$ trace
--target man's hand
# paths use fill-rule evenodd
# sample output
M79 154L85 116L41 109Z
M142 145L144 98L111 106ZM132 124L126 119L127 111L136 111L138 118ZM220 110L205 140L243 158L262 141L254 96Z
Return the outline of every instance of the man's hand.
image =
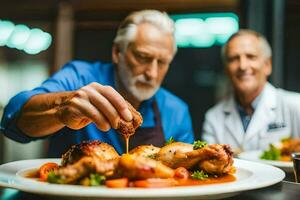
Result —
M26 135L33 137L40 137L50 135L58 131L66 126L72 129L79 129L84 127L93 121L99 129L103 131L107 131L111 128L118 128L118 123L122 118L126 121L131 121L133 117L124 98L110 86L104 86L98 83L92 83L85 86L76 91L41 94L36 95L29 99L23 107L21 112L17 120L17 125Z
M108 131L111 127L115 129L117 128L120 117L128 121L132 120L132 115L130 111L124 98L116 91L112 87L108 86L104 86L98 83L92 83L83 87L78 90L71 93L69 98L65 99L57 108L56 115L61 123L68 127L72 129L81 129L93 121L99 129L103 131Z

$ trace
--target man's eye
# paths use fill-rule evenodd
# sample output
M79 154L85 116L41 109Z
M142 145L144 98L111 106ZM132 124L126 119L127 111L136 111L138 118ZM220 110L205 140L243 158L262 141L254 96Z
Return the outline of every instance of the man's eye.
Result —
M169 63L165 60L158 60L158 65L160 66L164 66L168 64Z
M258 59L257 58L257 56L255 55L248 55L247 57L252 60Z
M235 57L228 57L227 60L229 62L233 62L239 58L237 57L233 56Z
M145 55L140 54L136 54L136 59L137 57L138 61L143 62L147 62L151 61L151 58Z

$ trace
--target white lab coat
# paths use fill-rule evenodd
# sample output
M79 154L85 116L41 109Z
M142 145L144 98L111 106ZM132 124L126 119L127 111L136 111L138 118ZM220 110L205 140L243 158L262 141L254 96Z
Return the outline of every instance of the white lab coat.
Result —
M219 143L230 144L235 149L239 149L243 151L262 149L266 149L270 143L279 142L282 138L289 137L300 137L300 94L293 92L286 91L281 89L277 89L269 83L267 83L264 88L260 101L259 101L246 132L244 131L241 119L237 109L236 104L232 95L228 98L222 101L213 107L206 113L203 129L203 139L209 143Z

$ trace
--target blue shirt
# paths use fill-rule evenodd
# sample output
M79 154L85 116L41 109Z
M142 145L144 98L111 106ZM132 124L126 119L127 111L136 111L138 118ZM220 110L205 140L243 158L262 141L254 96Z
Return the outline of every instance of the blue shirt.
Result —
M237 109L241 118L242 123L245 133L250 123L252 116L253 115L248 115L248 114L242 106L237 103ZM255 98L255 99L251 104L251 105L254 110L254 113L256 109L258 105L258 104L260 101L262 94L262 92L260 95Z
M76 90L92 82L97 82L103 85L107 85L115 87L114 80L114 67L110 64L105 64L100 62L90 63L82 61L73 61L68 63L60 70L44 82L41 86L29 91L22 92L13 97L5 108L1 124L1 130L6 136L16 141L23 143L27 143L40 138L35 138L25 135L16 125L16 120L20 111L23 106L33 95L53 92L72 91ZM138 110L143 115L143 122L142 127L155 127L154 113L152 106L153 101L156 100L161 117L165 140L168 140L171 136L177 141L192 143L194 138L190 114L187 105L180 99L161 87L152 98L143 102ZM93 122L87 126L79 130L75 130L65 127L56 133L48 137L50 143L48 157L60 157L71 145L79 143L85 140L92 140L97 139L103 142L113 145L119 154L123 153L125 148L122 144L120 135L113 129L107 132L103 132L98 129Z

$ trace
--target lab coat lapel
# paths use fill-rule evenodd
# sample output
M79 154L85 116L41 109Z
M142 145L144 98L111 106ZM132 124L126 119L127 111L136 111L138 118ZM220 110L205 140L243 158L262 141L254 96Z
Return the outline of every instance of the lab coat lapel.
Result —
M244 136L244 131L243 127L238 111L237 111L235 102L233 96L231 96L225 104L224 107L223 111L225 116L224 115L225 121L225 127L229 133L238 145L242 144Z
M266 131L266 126L268 125L270 121L276 117L275 111L276 107L276 91L274 87L271 84L267 83L263 92L262 97L253 115L246 132L245 138L245 142L258 135L261 131L262 130Z

